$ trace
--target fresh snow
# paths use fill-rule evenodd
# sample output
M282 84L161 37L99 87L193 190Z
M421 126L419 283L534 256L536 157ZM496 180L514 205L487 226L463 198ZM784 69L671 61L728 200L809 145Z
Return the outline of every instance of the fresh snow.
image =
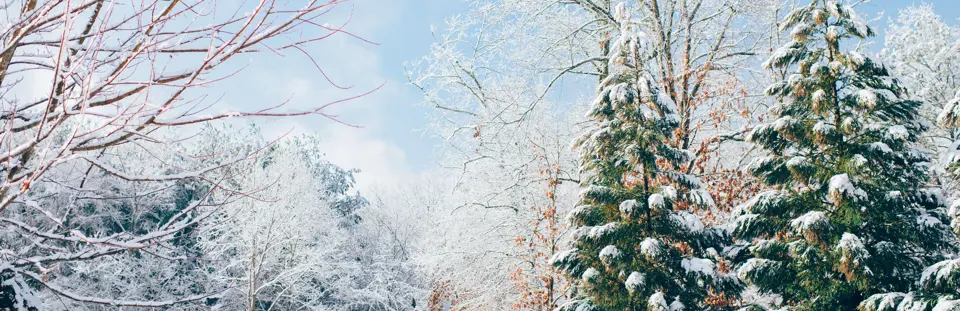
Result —
M825 91L821 89L817 89L812 95L813 101L819 104L825 103L826 101L826 96L827 96ZM822 122L822 121L817 124L818 127ZM816 127L815 125L815 129L816 131Z
M705 226L698 216L692 214L688 212L681 211L671 215L671 219L672 219L681 226L685 228L689 232L695 233L700 232L704 230Z
M936 227L942 225L942 223L938 218L934 217L924 210L921 210L919 215L916 218L917 224L923 227Z
M843 249L848 250L856 250L860 249L864 250L866 249L862 241L859 237L852 233L846 232L842 236L836 248L839 250Z
M810 164L810 163L809 159L803 156L795 156L788 160L786 164L789 168L798 168L806 166Z
M645 281L644 279L645 277L643 273L637 272L635 271L630 274L625 282L625 286L628 290L633 291L641 289L644 285Z
M617 227L616 223L612 222L601 226L591 227L588 232L587 236L595 239L600 238L607 234L611 232Z
M712 197L708 190L707 190L701 186L699 189L694 189L690 191L690 199L692 203L699 206L708 207L714 207L716 206L715 202Z
M951 299L940 298L935 306L931 311L956 311L960 310L960 299L950 300Z
M640 249L642 254L652 257L657 257L660 253L660 243L657 239L653 238L645 238L641 243Z
M864 245L862 240L857 235L847 232L842 235L842 236L835 249L837 251L841 253L840 260L841 265L848 266L848 269L855 269L860 270L858 273L872 274L871 270L867 267L864 266L866 262L871 256Z
M960 218L960 200L954 200L950 206L948 210L948 216L949 216L953 218Z
M648 204L650 209L659 209L664 207L665 201L663 196L659 194L653 194L649 196L648 200Z
M758 209L758 205L767 205L775 201L780 200L786 197L786 192L779 190L767 190L756 195L751 199L735 208L735 214L744 213L759 213L763 211Z
M778 131L782 131L786 130L796 122L791 116L785 116L776 120L773 124L773 128Z
M606 262L610 262L615 259L621 255L621 251L617 247L612 245L608 245L599 252L599 256L602 261Z
M557 263L563 262L567 262L575 258L578 253L578 249L577 248L561 251L555 254L549 261L550 265Z
M762 307L766 310L771 310L780 305L783 301L782 296L774 293L771 293L760 290L756 285L750 285L745 288L740 297L744 304L745 305L757 305Z
M887 199L897 199L902 197L902 192L898 191L889 191L886 196Z
M809 29L809 25L804 23L800 23L795 25L793 29L791 30L790 35L795 41L802 42L806 41L807 33Z
M878 98L875 92L871 90L866 89L862 89L857 92L857 101L862 105L872 108L877 105Z
M758 269L765 267L774 263L772 260L765 259L761 258L749 258L747 262L742 265L737 269L738 277L741 279L748 279L747 275L751 274Z
M904 293L895 292L893 293L889 293L870 296L863 304L868 310L895 310L908 295Z
M661 188L661 192L664 197L672 200L677 198L677 189L672 186L664 186Z
M922 272L920 281L921 285L926 287L943 286L948 284L952 281L956 281L960 280L960 259L955 259L951 260L945 260L937 263L927 268Z
M567 215L566 220L569 222L573 221L574 219L579 218L585 215L590 211L589 210L593 208L593 206L587 205L580 205L571 210Z
M858 16L851 6L845 4L844 11L849 15L849 19L853 25L853 28L856 32L858 36L863 37L867 37L869 33L868 32L868 27L865 20L864 20ZM860 55L859 60L862 64L864 57ZM856 54L859 55L859 53Z
M894 125L887 129L886 137L889 139L900 140L904 140L909 137L909 132L904 125Z
M582 278L585 281L590 281L599 276L599 271L593 268L589 268L583 273Z
M829 220L825 213L821 211L811 211L801 216L791 220L790 225L798 232L808 232L812 230L816 230L821 229L829 223Z
M685 258L681 260L681 266L688 274L695 273L706 275L715 275L715 265L712 261L708 259L696 258Z
M825 35L828 39L834 40L839 36L840 32L840 28L835 26L829 26Z
M863 156L859 154L857 154L852 157L852 161L853 165L857 167L861 167L867 164L868 160Z
M867 195L863 191L855 187L851 182L850 177L846 174L840 174L832 177L829 182L828 189L828 197L829 201L835 203L839 202L844 198L863 198Z
M874 142L869 144L870 149L874 151L878 151L884 153L891 153L892 149L886 143L880 142Z
M683 311L685 308L684 304L683 304L679 301L679 297L678 297L670 304L669 309L669 311Z
M622 202L619 206L619 210L622 215L629 215L633 213L636 209L639 203L635 200L627 200Z
M669 306L662 291L658 291L649 297L647 305L648 305L647 311L670 311Z

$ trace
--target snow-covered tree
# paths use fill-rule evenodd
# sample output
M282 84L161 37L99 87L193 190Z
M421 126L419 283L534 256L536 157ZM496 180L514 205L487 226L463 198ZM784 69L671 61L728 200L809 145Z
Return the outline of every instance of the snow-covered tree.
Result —
M912 98L924 101L922 112L924 118L932 120L939 114L960 88L960 25L950 25L937 15L932 4L922 4L902 9L886 31L885 40L884 59L905 87L910 91ZM950 127L933 127L926 135L928 145L937 151L941 151L958 138L958 133Z
M952 131L960 129L960 90L958 90L954 98L948 101L939 115L937 119L938 123L945 128ZM960 140L954 140L946 149L941 159L943 165L947 173L955 177L960 175Z
M293 309L321 306L330 293L350 282L346 275L338 275L342 265L354 265L353 261L339 262L339 246L345 244L348 235L339 226L335 212L323 199L318 183L289 150L271 152L270 158L250 162L243 168L238 168L235 176L238 190L250 193L250 197L241 199L221 207L222 211L200 226L201 246L207 265L217 268L213 274L219 284L235 284L235 290L229 291L216 303L224 308L238 310L257 310L270 308Z
M866 311L886 311L931 310L935 311L948 310L960 310L960 254L948 254L948 258L925 268L920 276L917 288L910 292L892 292L872 295L862 302L859 310ZM960 92L958 92L957 97L949 102L944 108L939 118L942 126L949 129L957 129L957 106L960 101ZM951 226L956 234L960 235L960 199L953 203L948 211L948 215L952 218ZM950 168L949 174L957 175L956 167L958 159L955 155L956 145L954 144L947 155L945 164Z
M324 160L316 137L305 136L288 139L272 144L265 143L257 133L242 135L229 127L223 130L208 128L204 133L204 143L198 153L205 153L207 146L216 146L221 150L265 149L255 158L232 166L226 179L237 190L250 195L214 208L214 214L197 228L203 263L211 280L208 286L226 290L216 302L217 307L234 310L301 309L360 310L408 310L422 293L419 280L406 257L392 252L390 236L382 235L375 226L366 226L360 218L361 209L367 208L366 199L353 192L353 174Z
M960 310L960 254L952 254L952 258L938 262L924 269L919 279L918 286L915 291L907 292L895 292L872 295L861 303L859 310L864 311L949 311ZM949 214L952 218L952 225L956 233L960 235L960 201L956 201L950 208Z
M196 258L189 236L192 229L211 214L196 212L204 207L225 203L242 195L209 178L210 174L251 155L247 154L206 167L168 138L188 139L193 125L234 117L332 116L323 113L329 105L300 110L280 110L282 105L271 104L248 111L212 110L207 87L237 75L247 60L285 50L302 50L303 46L342 32L342 27L326 27L288 37L302 28L321 24L342 0L288 2L268 0L253 5L244 2L207 0L189 1L30 0L3 3L0 18L4 26L0 33L0 92L4 93L0 108L1 137L0 177L0 278L2 297L44 296L43 303L77 311L76 305L102 304L117 307L164 307L191 302L203 305L215 292L185 284L204 281L193 277L184 258ZM137 277L151 279L129 287ZM212 192L231 192L212 199ZM10 293L6 290L27 290L31 293ZM168 288L150 287L164 283Z
M93 310L101 303L163 306L179 302L200 301L218 291L206 291L205 280L200 272L195 241L192 230L204 214L195 212L197 208L219 202L205 199L211 188L198 179L137 180L136 176L156 176L173 173L177 170L191 171L204 166L188 161L169 144L157 149L158 143L140 141L114 147L98 156L97 163L116 170L128 178L124 179L93 166L78 162L63 164L52 169L36 182L32 190L22 195L23 200L10 205L7 209L16 217L4 217L6 230L2 231L3 246L27 256L18 259L28 261L20 264L15 258L5 271L21 274L13 279L27 279L30 286L18 288L36 293L7 293L11 295L36 295L44 305L43 310ZM135 242L137 237L166 230L174 230L156 237L149 243ZM26 239L23 232L43 236L40 240ZM50 245L53 249L25 247L35 243ZM70 234L60 233L54 228L70 228ZM24 266L34 268L36 272L17 269ZM148 279L134 277L140 275L151 275Z
M611 41L609 71L600 84L599 93L588 114L595 125L574 144L581 153L583 178L580 205L569 216L576 229L573 235L573 249L557 254L551 261L573 279L580 294L563 306L562 310L577 310L584 305L595 306L602 310L670 310L723 308L728 301L724 295L738 288L738 283L729 270L723 269L718 251L721 247L722 231L705 227L698 217L680 209L680 203L705 204L709 199L697 178L677 170L691 155L671 145L680 122L672 99L659 89L644 68L649 59L647 38L631 20L625 6L617 8L616 17L621 23L618 38Z
M769 109L774 120L753 129L747 138L768 152L768 156L753 163L748 170L774 189L762 193L740 207L733 228L734 236L749 244L749 258L737 269L740 278L764 292L778 294L792 310L853 310L869 295L891 291L909 291L927 265L943 259L944 252L954 248L944 201L938 193L926 187L930 159L927 151L918 147L919 138L931 126L921 115L922 103L909 98L906 90L887 68L860 53L857 42L875 34L846 1L815 0L788 13L781 25L781 30L790 32L791 41L774 53L766 65L789 71L787 78L770 86L767 93L782 102Z
M528 232L526 220L510 209L474 208L464 205L474 193L462 190L450 191L449 184L455 182L458 177L441 171L414 178L402 185L380 186L372 200L373 208L365 210L364 221L390 232L403 252L408 254L428 289L417 301L418 306L430 310L512 310L512 306L520 300L520 295L510 275L521 263L524 249L515 247L514 239Z

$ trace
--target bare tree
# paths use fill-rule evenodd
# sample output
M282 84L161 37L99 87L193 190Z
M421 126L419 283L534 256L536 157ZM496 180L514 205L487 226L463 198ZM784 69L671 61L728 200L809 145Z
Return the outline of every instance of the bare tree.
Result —
M308 55L305 45L337 34L356 37L342 28L347 23L331 26L324 23L344 0L311 0L296 4L271 0L256 1L174 0L11 0L0 3L4 28L0 32L0 93L0 120L4 121L0 136L2 182L0 186L0 221L4 234L0 250L0 264L4 277L19 285L21 298L29 296L24 278L63 299L117 306L160 307L210 298L213 293L199 292L195 295L159 300L135 300L85 296L72 290L71 285L57 282L57 274L77 272L65 268L69 263L125 253L158 257L173 261L184 259L169 252L174 242L220 206L250 195L235 189L215 172L245 158L258 150L242 150L233 160L205 163L195 155L178 152L183 141L171 141L171 137L190 138L181 132L193 125L231 117L277 117L320 115L336 120L325 112L329 106L367 94L361 93L302 111L285 111L281 101L250 111L213 112L205 88L239 73L246 63L240 59L258 55ZM101 215L82 210L116 207L128 214L140 207L149 210L151 205L135 200L186 183L200 183L202 191L183 204L175 205L154 222L105 222L105 228L88 220ZM89 183L119 182L140 190L107 195Z

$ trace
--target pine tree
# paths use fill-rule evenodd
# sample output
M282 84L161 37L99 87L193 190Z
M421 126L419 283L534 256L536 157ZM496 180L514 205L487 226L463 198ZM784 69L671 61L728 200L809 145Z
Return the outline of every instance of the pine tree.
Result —
M940 261L926 268L921 274L917 289L908 293L894 292L872 295L860 305L860 311L955 311L960 310L960 254L954 254L951 258ZM955 99L947 103L939 117L939 121L944 127L954 130L960 126L960 91ZM952 175L960 174L960 158L957 157L956 152L958 142L954 142L946 159L949 170ZM951 204L948 214L952 219L951 226L955 233L960 235L960 199Z
M872 295L860 304L860 311L960 311L960 254L954 254L951 258L940 261L924 269L919 279L919 288L913 291L905 293L901 292L892 292ZM956 201L950 209L950 214L953 218L952 226L959 235L960 233L960 201Z
M861 54L853 41L875 35L873 30L841 1L816 0L786 15L781 30L790 29L791 41L775 52L765 65L790 72L789 77L768 87L767 93L781 102L770 109L775 121L754 128L747 138L770 153L751 165L747 171L775 189L761 194L740 207L733 228L734 237L749 243L749 259L738 268L740 279L766 292L780 294L790 310L855 310L862 300L875 293L909 291L926 265L942 259L942 255L953 248L944 201L937 192L927 187L929 154L916 146L919 136L931 126L919 116L920 102L907 99L907 92L888 72L886 67Z
M706 228L698 216L679 209L692 203L708 204L709 200L697 178L679 171L680 164L688 161L690 155L669 145L679 124L672 101L655 86L642 67L645 60L643 35L630 23L624 5L619 5L616 14L622 25L619 38L610 45L609 74L600 82L599 93L588 115L596 122L595 127L574 143L582 155L582 170L587 177L582 181L580 205L568 217L577 228L574 234L574 249L558 253L551 261L577 285L579 299L562 306L560 310L652 310L721 310L732 303L731 297L723 294L739 290L739 283L717 251L724 238L723 230Z

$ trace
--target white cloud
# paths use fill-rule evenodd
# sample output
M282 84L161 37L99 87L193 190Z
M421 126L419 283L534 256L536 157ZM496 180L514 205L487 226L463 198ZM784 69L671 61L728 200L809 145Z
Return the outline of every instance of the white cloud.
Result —
M290 100L280 111L312 109L333 101L364 93L386 82L385 87L367 96L335 105L324 112L336 115L341 121L362 127L355 128L318 116L299 117L276 119L254 119L269 141L283 135L294 136L306 133L315 133L321 137L321 147L329 161L344 168L362 170L356 176L359 190L366 191L376 184L389 184L402 182L414 175L406 153L397 143L388 139L387 120L398 120L387 108L414 104L400 99L409 97L404 91L405 82L391 79L391 71L399 69L399 64L385 64L381 53L390 53L382 47L344 35L336 35L311 45L306 50L317 64L300 53L287 53L282 57L266 54L260 55L238 76L216 87L218 92L228 88L240 91L233 96L229 92L223 104L234 109L248 111L276 105L286 100ZM363 38L375 38L377 34L388 35L401 22L399 8L378 1L367 0L357 2L355 14L347 29ZM338 89L329 83L316 67L320 67L333 82L342 86L353 86L347 90ZM345 17L350 8L344 6L335 19Z
M410 178L413 174L408 164L405 152L394 143L367 136L369 132L361 128L353 128L340 125L331 125L317 132L321 138L321 147L326 153L326 157L333 163L345 168L357 168L361 170L357 176L357 187L362 193L376 185L396 184Z

